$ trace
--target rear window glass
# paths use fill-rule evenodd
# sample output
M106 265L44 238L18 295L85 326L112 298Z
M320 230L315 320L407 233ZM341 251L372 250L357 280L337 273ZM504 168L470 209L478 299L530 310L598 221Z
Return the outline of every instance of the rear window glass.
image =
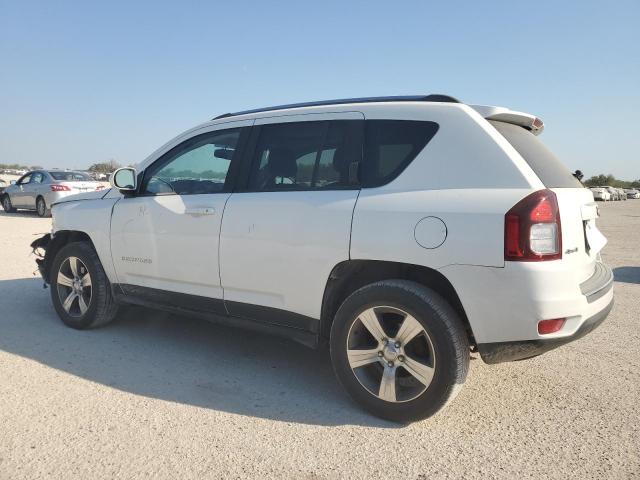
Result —
M260 134L249 182L249 190L256 191L304 190L355 188L350 181L349 174L353 162L357 163L361 159L362 151L360 130L362 126L360 121L337 120L333 121L319 121L297 122L266 125L260 127Z
M54 180L61 181L90 181L94 180L87 174L82 172L58 171L51 171L47 172L52 176Z
M520 126L498 121L489 121L516 150L528 164L547 188L581 188L582 184L574 177L570 171L542 142L539 138L527 130Z
M364 187L374 187L386 184L396 178L423 149L436 133L439 127L437 123L425 121L391 120L366 120L365 125L365 135L364 164L362 170L362 179Z

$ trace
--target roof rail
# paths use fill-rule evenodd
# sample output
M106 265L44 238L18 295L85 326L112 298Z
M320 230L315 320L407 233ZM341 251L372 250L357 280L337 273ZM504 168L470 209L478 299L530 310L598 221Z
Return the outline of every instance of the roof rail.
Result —
M397 102L420 102L418 101L431 102L462 103L457 99L448 95L438 94L431 94L429 95L397 96L367 97L317 101L282 105L242 111L231 113L227 113L217 116L211 120L215 120L240 115L264 112L287 109L308 107L315 106L340 105L340 104L359 103Z

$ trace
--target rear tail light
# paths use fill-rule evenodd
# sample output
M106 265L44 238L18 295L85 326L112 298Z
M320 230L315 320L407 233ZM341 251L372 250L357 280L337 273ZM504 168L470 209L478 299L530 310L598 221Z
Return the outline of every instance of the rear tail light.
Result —
M561 250L561 230L559 210L555 193L549 190L540 190L526 197L516 204L505 216L505 246L504 259L510 261L540 261L560 259L562 257Z
M97 187L96 185L96 190L101 190L105 188L105 186L103 185L98 185Z
M557 332L562 328L565 322L564 317L559 319L555 319L543 320L538 323L538 333L541 335L549 334Z
M54 184L50 186L51 191L55 192L66 191L71 191L71 188L65 185L58 185Z

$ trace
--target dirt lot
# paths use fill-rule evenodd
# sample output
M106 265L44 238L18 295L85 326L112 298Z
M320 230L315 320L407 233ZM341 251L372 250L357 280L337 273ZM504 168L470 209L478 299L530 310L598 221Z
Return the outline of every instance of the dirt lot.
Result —
M402 427L372 418L353 405L336 383L325 352L315 352L286 341L221 327L196 320L137 309L127 311L114 324L100 330L80 332L62 326L39 279L33 275L35 265L27 246L36 234L50 230L50 221L31 214L0 214L0 478L220 478L425 478L627 478L640 476L640 235L640 200L602 204L600 226L610 240L603 257L616 271L616 306L607 321L590 336L537 359L490 367L475 359L466 385L454 404L434 419Z

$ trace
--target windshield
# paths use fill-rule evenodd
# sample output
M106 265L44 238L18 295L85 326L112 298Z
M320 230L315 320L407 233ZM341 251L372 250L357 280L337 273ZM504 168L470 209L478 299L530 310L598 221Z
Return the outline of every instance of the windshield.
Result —
M539 138L527 130L520 126L498 121L489 121L494 126L525 160L547 188L583 188L582 184L576 179L570 171L542 142Z
M54 180L61 181L93 181L93 179L87 174L83 172L71 171L49 171L48 173L52 176Z

